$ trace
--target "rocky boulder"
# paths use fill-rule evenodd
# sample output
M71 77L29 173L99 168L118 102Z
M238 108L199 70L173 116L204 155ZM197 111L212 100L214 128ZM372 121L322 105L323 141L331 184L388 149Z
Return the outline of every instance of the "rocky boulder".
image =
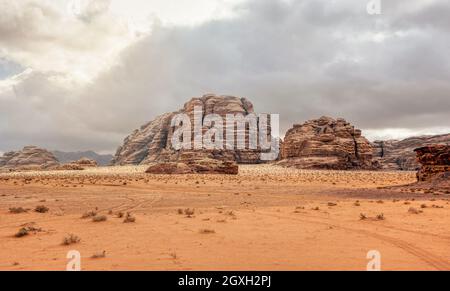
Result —
M328 117L322 117L318 119L308 121L303 124L297 124L286 133L285 138L282 144L279 165L307 169L333 169L337 170L360 169L373 169L372 156L373 149L369 141L361 135L361 130L357 129L345 120L340 118L336 119Z
M50 152L44 149L39 148L35 146L26 146L20 151L16 151L5 153L0 159L0 167L11 169L26 170L33 170L48 169L59 165L59 163L55 156Z
M445 134L443 135L427 136L413 137L402 140L375 141L373 144L374 150L374 160L378 162L381 165L382 169L389 170L399 170L416 171L421 167L420 163L417 161L414 149L427 146L427 145L444 144L450 144L450 134Z
M420 169L417 174L418 181L429 181L446 173L446 176L448 176L450 171L450 145L431 145L415 149L415 153L417 154L417 160L421 165Z
M186 114L190 119L193 125L194 113L194 107L201 107L203 110L203 116L210 114L220 115L225 121L226 114L241 114L245 116L254 112L253 106L251 102L244 98L229 96L204 95L202 98L194 98L185 104L183 108L176 112L167 113L160 116L136 130L124 140L123 145L119 147L112 162L113 165L129 165L163 163L181 163L190 164L192 159L198 160L207 159L218 159L224 161L234 161L238 163L254 164L262 162L260 158L260 151L256 150L208 150L204 149L200 150L175 150L172 146L171 141L176 128L171 126L172 120L176 114ZM191 138L194 139L194 128L192 125ZM202 130L204 134L209 128L204 126ZM243 133L248 139L248 131Z

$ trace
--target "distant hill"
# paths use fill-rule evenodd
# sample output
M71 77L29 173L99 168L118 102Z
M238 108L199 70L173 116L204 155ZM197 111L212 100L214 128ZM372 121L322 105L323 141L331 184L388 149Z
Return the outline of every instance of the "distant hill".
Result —
M98 154L92 151L68 152L58 151L54 151L52 152L59 161L62 164L78 160L82 158L86 158L94 160L98 163L99 166L105 166L109 165L113 157L113 156L108 154L104 155Z

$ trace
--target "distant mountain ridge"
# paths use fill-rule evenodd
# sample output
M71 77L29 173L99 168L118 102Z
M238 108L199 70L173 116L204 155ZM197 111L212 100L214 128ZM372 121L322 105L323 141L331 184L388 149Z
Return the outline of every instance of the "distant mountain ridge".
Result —
M82 158L87 158L93 160L95 160L99 166L108 166L113 158L113 155L108 154L102 155L92 151L86 151L70 152L56 151L52 151L52 152L59 162L63 164L78 160Z

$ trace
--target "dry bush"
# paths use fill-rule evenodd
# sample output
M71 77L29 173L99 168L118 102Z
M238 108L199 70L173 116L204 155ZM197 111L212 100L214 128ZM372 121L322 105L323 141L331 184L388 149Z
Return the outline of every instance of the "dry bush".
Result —
M82 240L79 237L73 234L70 234L64 238L62 244L65 245L70 245L79 243Z
M329 202L328 205L330 207L338 206L337 205L337 203Z
M123 222L124 223L133 223L137 220L136 219L135 217L131 215L132 214L128 212Z
M200 234L214 234L215 232L214 230L208 229L202 229L198 232L200 232Z
M95 217L97 214L97 212L93 211L89 211L87 212L86 212L83 214L81 218L84 219Z
M49 210L49 208L43 205L40 205L36 207L34 211L38 213L47 213Z
M419 214L424 212L413 207L410 207L408 211L408 213L415 214Z
M118 218L123 218L124 217L124 213L122 212L118 212L117 215Z
M104 252L96 253L90 257L93 259L97 259L104 258L106 257L106 251L102 251Z
M194 215L195 211L195 209L190 209L188 208L184 210L184 214L188 217L190 217Z
M9 212L15 214L25 213L28 212L28 209L25 209L21 207L11 207L13 208L9 208Z
M382 214L378 214L376 217L377 220L385 220L385 217L383 213Z
M177 212L179 215L183 215L184 213L183 209L178 209Z
M22 228L15 234L15 238L16 237L18 238L23 237L29 234L29 230L26 228Z
M367 218L367 216L365 214L361 213L360 214L360 220L366 220Z
M102 222L107 221L107 216L103 215L99 215L101 216L96 216L92 218L92 221L95 222Z

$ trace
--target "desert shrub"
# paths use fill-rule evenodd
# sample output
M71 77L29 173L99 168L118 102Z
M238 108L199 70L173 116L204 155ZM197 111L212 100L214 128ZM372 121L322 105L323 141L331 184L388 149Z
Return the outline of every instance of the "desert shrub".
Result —
M77 236L73 234L69 234L68 236L64 237L62 244L65 245L70 245L78 243L82 240Z
M196 209L192 209L188 208L184 210L184 214L189 217L191 217L193 214L194 216L195 210Z
M365 214L361 213L360 214L360 220L366 220L367 218L367 216Z
M413 207L410 207L408 211L408 213L415 214L419 214L424 212Z
M131 215L132 214L128 212L123 222L126 223L133 223L137 220L136 219L135 217Z
M97 259L104 258L106 257L106 251L102 251L104 252L96 253L90 257L93 259Z
M47 213L49 210L49 208L43 205L40 205L36 207L34 211L38 213Z
M25 237L23 236L29 235L29 232L27 228L21 228L15 235L15 237L19 238L21 237Z
M11 207L13 208L9 208L9 212L14 214L18 214L28 212L28 210L21 207Z
M202 234L214 234L215 232L214 230L208 229L201 229L199 232Z
M378 214L376 217L377 220L385 220L384 214Z
M124 213L122 212L118 212L117 215L118 218L123 218L124 217Z
M97 214L97 212L93 211L89 211L87 212L86 212L83 214L81 218L84 219L95 217Z
M101 216L96 216L92 218L92 221L95 222L103 222L107 220L107 216L103 215L99 215Z

